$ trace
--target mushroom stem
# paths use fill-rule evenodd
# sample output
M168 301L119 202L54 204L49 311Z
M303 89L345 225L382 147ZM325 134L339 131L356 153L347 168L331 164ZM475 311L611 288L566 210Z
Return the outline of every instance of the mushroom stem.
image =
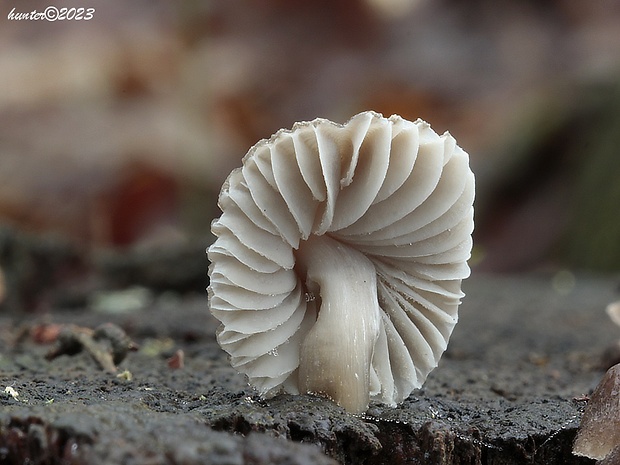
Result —
M362 413L368 408L370 384L370 373L374 347L379 336L380 324L380 309L377 297L376 270L371 261L361 253L326 235L314 236L301 243L297 252L298 270L305 279L307 290L317 296L317 300L309 304L320 305L316 322L305 338L301 348L299 372L299 385L302 392L328 396L351 413Z

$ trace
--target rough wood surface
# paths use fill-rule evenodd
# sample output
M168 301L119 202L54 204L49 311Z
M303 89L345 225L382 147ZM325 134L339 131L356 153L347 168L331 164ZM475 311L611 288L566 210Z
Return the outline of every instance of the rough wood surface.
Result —
M425 385L395 409L373 404L366 416L352 416L325 400L306 396L284 396L262 401L230 367L214 338L215 322L207 312L206 296L180 299L159 298L142 311L117 314L88 311L52 311L44 317L47 323L69 323L93 328L104 322L118 323L141 347L137 352L130 352L118 368L120 376L102 371L87 353L60 356L50 361L44 359L51 346L35 342L33 329L42 319L31 316L0 316L0 462L46 464L67 463L188 464L344 463L355 464L587 464L593 461L571 455L571 446L586 401L575 399L592 391L605 369L602 355L620 336L620 330L608 321L603 309L608 302L618 299L618 279L578 275L572 287L571 275L474 276L465 285L466 296L448 351ZM186 353L184 369L170 369L166 360L180 348Z

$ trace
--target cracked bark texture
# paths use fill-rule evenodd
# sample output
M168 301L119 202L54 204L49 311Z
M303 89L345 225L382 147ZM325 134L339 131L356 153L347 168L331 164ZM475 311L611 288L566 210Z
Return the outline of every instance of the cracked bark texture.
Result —
M186 297L171 306L169 300L157 299L145 310L119 314L53 310L45 318L49 321L92 327L108 321L123 327L140 346L119 365L119 372L130 370L131 380L101 371L86 353L44 360L48 346L36 344L26 336L15 342L16 331L38 323L37 317L3 315L0 319L2 357L0 361L0 453L3 463L92 463L285 463L402 464L588 464L594 461L570 454L585 402L573 399L591 392L607 367L602 362L606 349L618 340L618 331L604 313L605 304L618 298L617 279L577 275L573 288L558 287L551 274L491 276L475 274L463 286L466 293L458 324L445 356L424 385L395 409L373 404L365 415L352 415L326 400L308 396L281 396L263 401L230 366L214 338L215 321L208 315L205 296ZM186 352L184 369L169 369L165 360L180 347Z

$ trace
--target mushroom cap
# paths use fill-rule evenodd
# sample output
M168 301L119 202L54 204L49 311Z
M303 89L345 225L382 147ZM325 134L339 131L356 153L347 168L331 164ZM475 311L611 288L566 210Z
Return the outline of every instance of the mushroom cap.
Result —
M620 301L616 301L607 305L606 310L606 312L611 320L617 325L620 326Z
M301 346L317 321L321 303L321 290L310 288L298 259L302 248L314 238L329 237L343 249L352 249L365 256L374 269L376 290L378 333L372 341L368 390L371 399L392 405L405 399L413 390L421 386L442 355L457 319L457 310L463 295L460 282L471 273L467 264L472 248L474 181L467 155L449 134L438 135L422 120L411 122L393 114L389 119L371 111L358 114L342 126L323 119L296 123L291 130L282 130L253 146L244 158L242 167L233 171L224 183L218 201L223 214L211 224L216 241L208 248L210 284L208 290L211 313L222 323L216 336L222 348L229 353L232 366L249 377L249 382L267 397L283 391L295 394L304 391L298 377Z

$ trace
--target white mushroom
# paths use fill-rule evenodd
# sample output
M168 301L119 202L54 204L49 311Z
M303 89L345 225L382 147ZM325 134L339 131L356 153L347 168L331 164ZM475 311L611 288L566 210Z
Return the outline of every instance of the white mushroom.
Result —
M221 347L230 354L231 363L266 397L282 392L326 395L350 412L364 412L370 399L392 405L405 399L414 389L420 387L444 351L457 318L457 309L462 297L461 280L469 276L468 260L472 246L474 182L467 155L448 133L439 136L422 119L412 123L395 115L387 119L375 112L363 112L342 126L323 119L295 124L292 130L282 130L251 148L241 168L233 171L223 185L218 202L224 214L211 225L217 239L207 252L211 263L209 295L211 313L222 323L217 335Z
M620 301L616 301L607 305L606 310L606 312L609 317L616 325L620 326Z

